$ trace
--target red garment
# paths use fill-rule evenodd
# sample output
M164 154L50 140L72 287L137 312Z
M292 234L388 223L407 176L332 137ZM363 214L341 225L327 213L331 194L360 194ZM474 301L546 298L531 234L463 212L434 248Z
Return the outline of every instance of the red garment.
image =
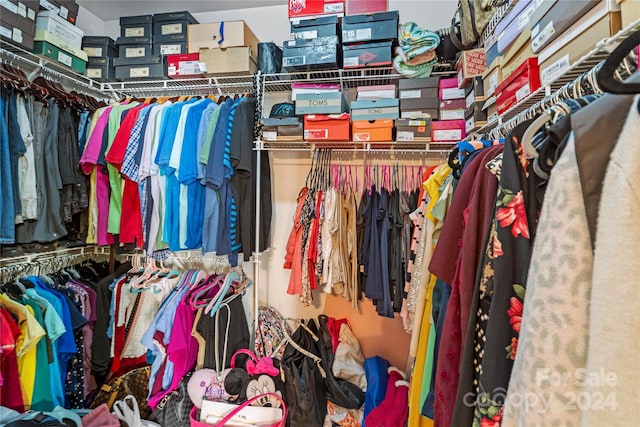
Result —
M142 104L125 111L125 116L120 125L117 131L111 146L105 156L105 160L111 164L117 169L121 169L124 158L129 141L131 133L140 113L141 109L147 106L146 104Z
M15 345L21 333L17 323L6 309L0 307L0 406L4 406L19 412L24 412L24 406L18 369L17 355Z
M340 331L343 324L348 324L348 320L346 318L340 319L336 319L330 316L327 321L327 328L331 337L333 352L335 353L338 346L340 342Z
M298 203L294 220L294 225L292 229L287 243L284 266L285 269L292 269L291 273L287 293L293 295L298 295L302 293L302 259L303 255L302 240L302 231L301 216L302 210L308 190L305 186L301 191L298 197Z
M449 427L454 409L459 379L460 363L469 320L470 309L480 257L483 251L494 207L497 190L497 178L484 166L503 150L503 146L494 146L477 155L467 166L456 189L450 208L445 219L440 237L429 266L429 271L451 286L452 291L447 307L438 356L435 388L436 398L434 404L434 427Z

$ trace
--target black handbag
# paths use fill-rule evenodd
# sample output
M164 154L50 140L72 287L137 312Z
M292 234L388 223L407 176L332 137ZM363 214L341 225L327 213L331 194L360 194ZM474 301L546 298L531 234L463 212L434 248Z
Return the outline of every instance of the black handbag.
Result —
M258 69L264 74L273 74L281 72L282 60L282 56L283 54L282 49L272 42L262 42L258 44Z
M286 347L281 363L285 378L286 402L289 409L287 423L287 427L323 427L327 409L327 400L324 375L324 371L320 364L317 347L312 336L303 326L299 326L290 339L290 343Z
M160 402L150 416L162 426L188 426L190 423L190 412L194 406L188 393L187 387L190 374L182 379L177 390L164 397Z

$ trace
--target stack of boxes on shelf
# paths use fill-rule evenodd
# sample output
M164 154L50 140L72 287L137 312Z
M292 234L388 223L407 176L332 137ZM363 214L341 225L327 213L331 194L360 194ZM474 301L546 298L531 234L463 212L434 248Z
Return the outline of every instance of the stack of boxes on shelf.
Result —
M627 24L640 17L640 3L631 1L621 2L614 0L592 0L576 2L521 0L500 21L493 35L485 41L484 48L486 55L487 68L482 75L485 100L483 108L488 114L487 121L492 121L541 87L551 83L596 46L598 42L617 33L622 27L621 22L627 18Z
M316 88L303 86L293 88L292 98L294 98L296 115L304 115L304 139L308 141L350 141L350 116L348 112L348 105L345 98L345 94L341 91L339 85L320 85Z
M340 48L340 42L339 21L336 15L304 19L293 19L290 24L291 39L283 42L283 68L291 71L300 70L308 70L335 69L341 67L342 61L342 54Z
M115 81L115 69L114 60L118 55L118 50L113 39L106 36L84 36L82 44L82 48L88 57L88 62L86 72L86 76L97 81L104 82Z
M394 44L397 45L399 15L398 11L384 12L346 16L342 19L342 47L344 68L357 68L371 66L386 66L392 64Z
M451 78L444 78L439 80L438 97L440 101L439 120L432 122L432 129L431 138L432 142L440 143L447 142L456 142L466 137L466 123L464 117L466 104L465 89L458 88L458 79L455 77Z
M394 120L399 119L399 101L396 95L396 89L395 85L385 85L381 86L357 87L357 99L351 103L352 135L353 142L388 142L393 140L393 136Z
M85 73L88 57L82 49L82 40L85 33L74 24L78 9L77 4L66 2L66 6L49 4L51 8L39 11L36 17L36 29L34 37L33 52L54 60L66 66L79 73Z
M199 61L202 71L208 75L247 75L254 74L257 69L257 47L259 42L258 38L244 21L226 21L201 24L191 24L188 28L188 60L193 61L191 67L195 67L195 60ZM178 76L188 76L191 68L187 67L187 71L179 72Z
M399 81L400 101L400 117L396 122L398 141L431 141L432 122L440 119L439 92L440 77L430 77L426 78L403 79Z

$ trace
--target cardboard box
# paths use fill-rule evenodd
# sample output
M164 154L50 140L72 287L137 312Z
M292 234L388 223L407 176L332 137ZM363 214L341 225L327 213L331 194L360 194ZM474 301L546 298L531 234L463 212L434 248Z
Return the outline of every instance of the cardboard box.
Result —
M37 29L34 37L34 41L45 41L82 60L86 62L88 58L87 54L81 49L74 46L70 45L64 40L48 32L41 29Z
M127 58L134 58L147 57L153 55L152 48L152 44L140 44L138 45L119 45L119 51L118 58L122 59Z
M455 78L440 79L439 86L439 99L442 100L456 99L465 98L465 93L464 89L458 89L458 81L457 77L453 77Z
M84 74L86 70L86 61L83 60L65 52L61 49L45 41L34 42L33 52L54 60L64 65L81 74Z
M471 82L471 84L465 88L465 95L468 99L470 95L477 100L482 99L483 101L485 97L484 92L484 85L482 77L475 77Z
M295 105L295 111L296 115L311 114L340 114L346 112L348 109L347 104L342 92L319 92L315 93L299 93L296 98Z
M339 43L337 36L330 36L307 40L293 40L285 41L283 47L283 67L289 70L306 70L333 69L341 67Z
M291 38L295 40L302 39L314 39L320 37L339 36L339 30L338 17L334 15L335 16L327 16L303 19L296 19L291 21L290 28Z
M229 21L190 25L188 27L188 33L189 53L195 53L202 49L222 48L248 46L252 47L252 52L257 52L257 46L260 41L244 21L238 21Z
M486 110L482 110L482 103L477 103L475 102L465 110L464 118L468 121L471 117L476 123L484 122L485 124L487 120L487 114Z
M498 57L489 67L488 71L483 75L483 79L484 95L487 98L493 96L498 85L502 82L503 78L502 73L502 57Z
M123 45L152 45L152 37L120 37L116 40L116 44L119 49Z
M346 15L368 14L372 13L383 12L388 11L388 0L345 0L346 8Z
M152 49L154 55L165 55L180 54L184 54L188 53L188 42L166 42L164 43L154 43Z
M113 63L113 58L109 57L89 57L85 74L87 77L97 81L104 82L115 81L115 67Z
M439 88L440 78L436 76L434 77L416 78L408 79L406 78L400 79L398 84L401 91L406 90L414 89L431 88Z
M502 67L501 71L503 80L506 79L528 58L536 56L531 49L530 36L530 30L526 29L505 53L502 58Z
M573 64L594 48L601 40L617 33L622 28L620 12L610 12L588 28L580 27L569 31L574 37L569 38L564 35L559 38L540 52L538 59L540 63L541 85L548 85L561 75ZM550 56L546 53L547 49L556 50L555 43L562 43L562 47ZM580 24L582 20L575 24Z
M540 88L540 73L536 57L532 57L523 62L513 73L500 84L496 90L496 101L498 114L502 114L535 91Z
M344 0L289 0L289 18L292 19L303 16L335 15L344 16L345 8Z
M231 47L222 49L200 49L200 61L206 65L207 71L207 75L253 75L257 69L256 57L252 55L251 47Z
M442 111L463 110L466 108L466 99L456 99L454 100L448 100L440 101L439 106L440 110Z
M199 54L183 54L167 55L167 73L170 78L186 78L202 76L207 70L202 68L203 66L199 59L200 55Z
M486 54L486 58L487 64L491 64L498 58L502 56L502 53L498 50L497 43L495 43L491 48L487 49L485 49Z
M498 35L497 40L497 47L499 52L502 53L511 45L524 30L529 27L530 19L536 8L536 4L542 0L519 0L511 10L498 24L495 31Z
M419 120L423 119L434 120L438 120L440 112L436 107L435 109L421 108L422 109L404 110L401 109L400 114L400 118L404 119Z
M58 15L50 11L42 11L37 14L36 21L36 30L43 30L48 32L61 39L69 45L79 49L81 49L84 32Z
M640 1L636 0L622 0L620 3L622 24L622 28L625 28L640 18Z
M342 43L348 43L374 41L396 40L398 37L398 25L399 15L398 11L385 12L369 14L349 16L344 17L342 23Z
M531 43L533 52L536 53L558 37L568 29L572 25L597 4L600 0L584 0L580 1L558 1L542 16L537 8L531 19Z
M121 29L120 34L121 38L130 38L145 37L151 39L153 28L153 19L152 15L139 15L141 16L121 17L120 20L120 25Z
M178 12L153 15L153 43L176 42L186 42L188 39L188 25L193 24L198 24L198 22L190 13L185 11L186 12Z
M394 124L394 120L388 119L380 119L378 120L354 120L352 123L352 138L354 142L388 142L392 141L392 135Z
M56 0L59 4L60 9L58 13L64 19L73 24L76 24L77 17L79 12L79 4L74 0Z
M400 100L416 99L435 98L437 101L439 94L438 87L422 87L424 88L406 89L401 89L399 93L400 93Z
M31 51L34 46L34 40L33 35L23 31L19 28L10 23L4 21L3 15L0 15L0 38L23 49Z
M299 117L285 117L283 118L262 118L262 139L266 141L303 141L303 125Z
M115 41L111 38L106 36L84 36L82 44L82 50L86 53L88 57L115 57L118 55L118 51L115 45Z
M440 109L440 115L439 119L444 121L455 120L464 120L465 118L465 109L444 110Z
M405 119L401 118L395 120L396 132L396 141L401 142L409 142L413 141L420 142L427 142L431 141L431 119L428 118L424 119Z
M355 101L351 102L351 116L353 120L368 120L391 119L399 118L399 99L379 99L377 100L369 100Z
M133 79L134 80L142 80L167 79L167 64L165 56L149 56L146 63L116 66L116 79L120 81Z
M471 79L475 77L480 76L486 71L487 67L486 56L486 52L482 49L477 49L462 51L458 60L457 66L458 72L458 88L464 88L471 83Z
M341 88L340 84L322 83L291 83L291 99L295 102L298 94L305 93L315 94L320 93L328 92L339 93Z
M458 142L466 137L466 124L465 120L456 120L442 121L432 121L432 129L431 142Z
M39 8L39 4L31 1L23 0L1 0L0 5L5 9L0 11L0 18L7 11L20 16L27 19L35 24L36 14ZM4 22L10 22L7 18ZM33 33L35 33L35 25L34 27Z
M350 117L347 112L342 114L328 115L321 115L317 114L304 116L304 140L309 141L350 141Z
M343 63L345 69L350 68L376 67L381 66L391 65L393 53L391 40L386 42L363 43L348 45L343 45Z
M396 98L396 86L392 84L388 85L361 86L358 86L357 91L357 100L372 100L386 98Z

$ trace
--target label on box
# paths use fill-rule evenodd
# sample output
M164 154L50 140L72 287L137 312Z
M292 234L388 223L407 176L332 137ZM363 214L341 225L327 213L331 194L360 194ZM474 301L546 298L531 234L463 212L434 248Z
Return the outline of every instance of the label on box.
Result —
M40 0L39 5L50 11L52 11L57 14L59 13L59 8L48 1L46 0Z
M25 4L21 2L19 2L18 5L18 9L17 14L21 16L26 18L27 16L27 8Z
M539 50L555 33L555 29L553 25L553 21L550 21L548 25L543 29L539 31L539 23L535 28L538 33L535 37L534 32L532 29L532 50L535 52Z
M495 112L488 116L487 120L488 122L492 122L498 120L499 116L497 112Z
M293 38L296 39L313 39L318 38L318 31L316 30L308 30L310 31L298 32L292 33Z
M423 117L428 114L426 114L420 111L401 111L401 118L405 119L412 119L418 117Z
M72 57L60 51L58 53L58 62L59 62L70 67L72 66Z
M315 129L311 130L304 130L304 139L327 139L328 137L328 129Z
M262 133L262 139L269 141L276 141L277 139L277 132L273 131L267 131Z
M146 52L146 48L126 48L125 51L125 57L127 58L131 58L144 57Z
M404 90L400 91L400 99L410 99L421 98L421 90L417 89L418 90Z
M549 66L542 69L541 74L541 81L542 85L547 85L554 81L557 78L564 74L565 70L567 70L570 66L570 59L569 54L567 54Z
M12 30L2 26L0 26L0 35L1 35L9 39L13 38L12 37Z
M18 43L22 43L23 41L23 37L22 30L19 29L14 27L13 30L12 39Z
M425 131L424 127L426 127L427 123L425 120L411 120L408 122L408 126L410 126L421 127L417 130L420 132L424 132Z
M488 82L488 86L487 95L491 95L494 94L496 89L499 84L499 78L498 71L494 71L489 77Z
M347 57L349 58L344 58L343 61L345 67L352 66L358 66L359 64L359 58L357 57Z
M125 37L144 37L145 33L145 27L135 27L131 28L125 28Z
M457 110L441 110L440 113L440 120L463 120L465 111L461 109Z
M366 133L362 132L360 133L354 133L353 136L353 140L357 142L366 142L370 141L371 137L370 138L370 133Z
M100 68L94 68L96 69L91 68L87 68L86 72L86 76L90 78L101 78L102 76L102 69Z
M518 102L530 95L531 93L530 85L527 83L526 85L519 89L516 93L516 101Z
M365 28L361 29L357 29L356 32L356 39L361 41L362 40L370 40L372 36L372 29L370 28Z
M160 51L161 55L179 54L183 53L181 51L181 45L179 44L169 44L167 45L161 45Z
M175 24L166 24L161 26L161 34L163 35L180 34L183 32L183 27L181 23L177 23Z
M130 71L130 77L133 78L148 77L150 73L149 67L139 67L135 68L131 68Z
M398 131L396 137L396 141L414 141L415 136L414 132L406 131Z
M332 13L343 13L344 11L344 3L340 2L336 3L326 3L324 6L324 12L325 14Z
M27 15L28 19L33 20L37 19L36 18L36 13L34 9L29 8L27 12Z
M433 130L433 139L436 141L458 141L462 139L462 131L459 129L449 129L445 130Z
M285 67L292 66L305 65L306 63L306 57L304 56L297 56L293 57L289 57L283 58L283 66Z
M475 94L472 90L472 93L471 91L467 97L466 96L465 108L468 108L474 103L475 99Z
M517 19L517 29L519 33L527 26L529 25L530 19L534 12L537 6L533 5L527 9L520 14Z
M1 0L0 3L0 5L8 10L14 14L17 14L18 12L18 6L12 3L8 0Z
M472 117L470 117L466 122L466 130L467 134L475 130L475 119Z
M447 100L448 99L458 99L463 98L465 97L465 93L464 89L452 88L447 88L442 90L442 95L443 99Z
M69 10L64 6L61 6L60 9L59 15L65 19L68 19Z
M168 75L173 76L173 75L177 75L177 67L174 65L169 65L167 69L168 73Z
M180 61L179 66L178 73L181 75L190 75L199 74L203 72L200 67L201 62L197 61Z
M89 57L102 57L102 51L103 51L101 47L84 47L83 50Z

